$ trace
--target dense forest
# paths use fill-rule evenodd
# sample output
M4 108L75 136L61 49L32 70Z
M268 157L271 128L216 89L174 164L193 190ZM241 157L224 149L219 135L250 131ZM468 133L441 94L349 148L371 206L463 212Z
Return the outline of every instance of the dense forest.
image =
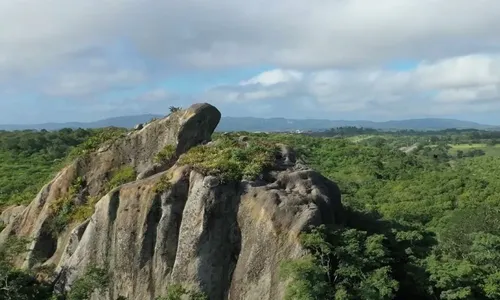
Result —
M337 128L318 136L291 134L258 134L242 133L251 139L285 143L295 148L301 160L339 185L346 210L343 224L330 227L313 228L301 237L304 245L312 254L300 260L282 262L283 280L290 279L287 291L287 299L500 299L500 150L498 143L500 132L468 130L382 132L369 129ZM43 184L47 183L51 176L74 156L95 149L104 140L122 135L124 131L117 128L94 130L77 130L0 132L0 206L29 203ZM48 287L31 275L12 268L8 259L20 248L16 242L7 249L0 249L0 299L49 299ZM100 270L91 270L69 299L87 299L88 290L102 287L104 275L99 275ZM179 299L175 294L166 299Z

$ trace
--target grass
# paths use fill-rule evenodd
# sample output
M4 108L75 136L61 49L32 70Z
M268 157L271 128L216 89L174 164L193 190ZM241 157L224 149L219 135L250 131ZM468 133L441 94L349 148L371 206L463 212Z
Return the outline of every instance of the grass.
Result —
M179 165L190 165L203 174L217 176L221 178L222 182L237 181L243 178L250 179L256 179L257 176L274 165L277 149L276 145L266 141L250 140L248 145L245 143L240 143L234 136L220 137L213 146L200 146L194 147L180 157L178 161Z
M113 171L112 170L112 175L106 186L107 191L110 191L115 188L126 183L130 182L135 180L137 175L135 169L131 166L124 166L120 168Z
M99 196L93 196L87 198L87 202L86 203L75 208L71 215L71 216L70 220L73 221L78 222L82 222L91 217L94 212L95 206L95 204L99 201L101 197Z
M166 145L155 157L155 161L159 163L165 163L169 161L175 157L176 153L176 149L174 145Z
M154 192L156 193L160 193L171 188L172 186L171 182L170 181L172 177L171 173L167 172L161 176L159 181L157 182L156 183L153 189Z

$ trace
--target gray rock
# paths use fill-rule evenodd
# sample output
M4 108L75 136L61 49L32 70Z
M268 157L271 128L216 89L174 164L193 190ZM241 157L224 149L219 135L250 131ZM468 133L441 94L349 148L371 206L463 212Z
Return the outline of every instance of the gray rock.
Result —
M108 192L106 182L112 172L127 165L133 167L137 174L145 178L153 173L163 170L155 165L155 156L167 145L176 145L176 154L181 154L205 140L209 140L219 121L221 114L217 109L209 104L204 103L194 105L187 109L149 124L141 130L132 132L132 134L124 136L115 141L105 143L95 152L76 160L61 170L51 182L44 187L33 201L16 218L11 218L5 229L0 234L0 245L4 243L9 235L19 235L33 240L30 250L39 247L51 248L49 251L43 251L43 257L39 259L45 264L51 263L58 264L72 229L79 225L78 223L68 224L66 229L55 238L49 234L47 225L50 217L50 205L67 192L76 178L81 176L86 178L87 184L86 197L101 197ZM33 252L29 251L24 255L19 255L19 264L30 268L34 259ZM172 166L175 162L161 167L167 169Z
M220 183L220 179L214 176L206 176L203 180L203 186L207 188L213 188L219 185Z
M142 172L137 175L136 180L141 180L168 169L168 165L165 164L155 163L149 167L147 168Z
M247 142L249 140L248 136L241 136L238 138L239 142Z
M134 126L134 130L137 130L135 131L143 129L144 125L141 123L138 124Z
M6 208L1 212L0 217L0 225L5 225L10 223L25 210L26 207L22 205L18 205L20 206L10 206Z
M283 299L285 284L279 280L279 266L283 260L299 258L308 253L299 242L299 235L311 225L339 223L344 215L338 186L312 170L298 171L292 168L280 168L274 171L272 177L256 182L221 183L217 177L202 175L189 166L180 166L171 161L164 165L155 163L155 155L167 145L175 145L177 156L209 139L220 119L220 111L208 104L198 104L170 115L111 143L100 152L95 152L76 160L59 172L55 178L41 190L27 208L19 208L17 214L2 213L2 219L7 220L7 227L0 234L0 245L11 235L24 236L33 239L26 256L20 255L16 265L30 268L39 260L45 265L56 264L56 290L70 290L72 285L90 266L99 266L111 271L109 289L92 294L91 300L115 300L119 295L131 299L151 300L164 295L172 283L181 283L201 290L211 299L270 300ZM47 228L51 216L51 205L65 194L77 177L85 177L87 197L99 197L91 217L83 222L74 222L55 237ZM131 166L138 173L137 180L108 191L106 183L109 174L124 166ZM282 147L282 161L293 161L290 148Z
M285 285L278 277L280 262L286 259L299 258L308 252L300 245L298 235L311 225L340 222L343 214L338 187L314 171L282 171L277 173L276 183L257 186L242 182L243 190L237 185L211 185L216 178L199 174L188 167L174 167L167 172L172 173L171 187L158 198L152 190L161 176L155 176L123 186L118 190L105 196L96 206L96 210L78 244L71 257L63 260L57 270L66 270L66 289L80 276L89 265L105 266L113 271L110 290L129 299L141 299L152 300L164 294L172 282L179 282L202 290L212 299L258 299L271 300L283 298ZM103 294L94 299L112 300L108 294Z

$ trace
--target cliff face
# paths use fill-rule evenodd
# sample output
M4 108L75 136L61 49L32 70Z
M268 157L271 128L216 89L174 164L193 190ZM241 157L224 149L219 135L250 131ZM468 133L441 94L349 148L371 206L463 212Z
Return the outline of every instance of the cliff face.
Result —
M284 286L278 279L279 263L285 259L298 258L306 253L298 241L298 235L309 225L337 222L342 214L339 191L336 185L310 169L295 166L293 154L285 146L276 158L277 169L255 181L222 181L213 176L206 176L193 166L177 164L175 159L195 145L208 142L220 118L219 110L207 104L199 104L149 124L83 158L77 160L63 170L45 187L28 207L12 209L3 217L8 223L0 235L0 244L10 235L25 236L33 238L28 255L20 264L30 267L37 263L57 265L55 281L57 290L69 290L73 282L90 266L100 266L110 271L111 285L106 291L94 294L92 299L116 299L121 296L131 299L153 299L164 294L173 283L181 283L202 291L212 299L282 299ZM49 233L48 226L53 215L51 203L56 201L69 190L76 178L83 178L84 187L74 200L77 205L84 205L89 198L107 193L96 203L90 218L73 222L56 235ZM105 183L111 171L124 165L132 166L138 175L136 180L107 191ZM173 158L160 164L154 162L155 155L168 145L175 146Z

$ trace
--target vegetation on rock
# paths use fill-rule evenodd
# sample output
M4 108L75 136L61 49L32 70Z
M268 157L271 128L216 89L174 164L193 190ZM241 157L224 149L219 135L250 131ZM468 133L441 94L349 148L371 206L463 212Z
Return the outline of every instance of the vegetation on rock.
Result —
M170 106L169 109L170 112L173 113L177 112L183 109L180 107Z
M51 208L53 216L49 225L52 233L56 234L64 230L69 223L76 222L81 222L87 219L93 214L95 204L99 201L103 194L93 196L83 195L79 195L82 199L82 203L77 204L75 200L85 186L84 178L77 177L72 184L68 191L51 204ZM124 166L113 171L110 179L106 185L106 193L121 185L133 181L136 177L136 173L133 167L129 166Z
M156 182L154 188L153 186L153 191L156 193L160 193L169 189L172 187L171 179L172 177L171 173L167 172L165 172L165 173L161 175L159 180Z
M72 183L68 191L63 195L51 203L52 218L50 220L49 227L50 231L55 235L61 232L65 229L67 225L76 220L75 216L80 216L81 213L76 214L77 210L77 206L75 203L75 198L84 186L85 183L81 177L77 177Z
M130 182L135 180L137 175L135 169L131 166L123 166L119 168L112 171L111 177L108 182L106 186L106 190L109 191L119 186Z
M155 300L181 300L185 299L192 300L208 300L208 298L204 293L199 291L186 288L182 285L178 284L169 285L166 296L162 297L159 297Z
M180 157L178 161L180 165L189 165L205 175L219 176L223 182L238 180L243 178L254 179L268 168L272 167L275 162L277 150L276 145L270 142L259 140L253 140L246 142L241 142L236 139L229 136L225 136L217 140L214 144L208 145L203 145L194 147Z
M166 163L173 159L175 157L176 153L176 149L174 145L167 145L156 155L155 160L156 162L161 163Z
M70 151L69 157L72 159L77 157L86 155L97 150L102 146L107 143L111 143L119 138L124 136L126 130L122 128L110 127L109 128L97 129L95 130L93 135L92 135L81 144Z
M65 299L72 300L88 300L92 294L96 290L100 291L104 289L108 286L110 280L109 275L106 270L94 266L90 266L87 270L84 275L76 280L73 284L70 291Z

